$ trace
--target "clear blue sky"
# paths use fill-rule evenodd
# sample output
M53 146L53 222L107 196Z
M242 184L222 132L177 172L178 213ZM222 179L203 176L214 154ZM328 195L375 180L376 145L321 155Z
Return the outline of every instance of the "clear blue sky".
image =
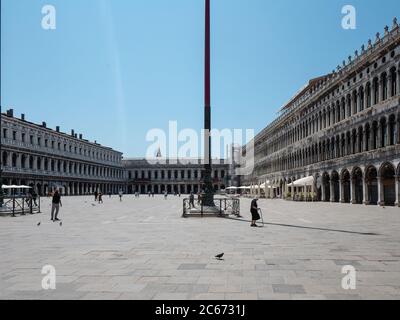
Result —
M46 121L53 129L58 124L65 133L72 128L85 137L124 152L125 157L144 156L149 145L145 140L146 132L152 128L167 129L169 120L177 120L179 129L193 128L199 131L203 124L203 60L204 0L2 0L1 67L1 103L4 109L12 106L17 114L25 113L28 119L35 122ZM277 110L311 78L328 73L379 31L383 34L383 26L392 24L393 16L399 16L399 0L360 0L350 1L328 0L212 0L212 90L213 128L253 128L258 132L276 117ZM41 8L47 4L53 4L57 10L57 30L45 32L41 27ZM348 3L357 8L357 30L343 30L341 26L341 8Z

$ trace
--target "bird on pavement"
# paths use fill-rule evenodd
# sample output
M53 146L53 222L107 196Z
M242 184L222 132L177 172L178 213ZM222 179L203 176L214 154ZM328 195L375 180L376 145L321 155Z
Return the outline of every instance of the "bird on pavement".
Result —
M216 259L221 260L222 260L222 258L224 255L224 253L222 253L220 254L215 256Z
M62 222L60 222L60 226L62 226Z
M39 226L41 225L41 222L40 222L36 225Z

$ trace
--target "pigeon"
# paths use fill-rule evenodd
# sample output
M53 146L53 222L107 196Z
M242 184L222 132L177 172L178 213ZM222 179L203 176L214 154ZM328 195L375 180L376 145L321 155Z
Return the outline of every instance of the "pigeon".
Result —
M94 204L92 204L92 206L97 206Z
M62 226L62 222L60 222L60 226Z
M222 253L214 257L217 258L215 259L222 260L222 258L224 255L224 253Z
M36 225L39 226L41 225L41 222L40 222Z

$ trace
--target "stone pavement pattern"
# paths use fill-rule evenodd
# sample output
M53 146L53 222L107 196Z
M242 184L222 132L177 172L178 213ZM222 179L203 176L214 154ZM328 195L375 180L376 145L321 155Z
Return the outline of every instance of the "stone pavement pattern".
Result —
M60 216L63 220L63 226L50 222L50 199L43 199L43 214L16 218L0 217L0 299L9 299L238 299L400 299L400 209L324 203L296 203L279 200L260 200L259 205L264 210L265 228L250 228L248 221L216 218L196 218L182 219L182 198L170 196L167 201L160 197L155 198L124 196L122 203L115 197L110 199L104 196L104 204L94 204L92 197L78 197L64 198ZM357 290L342 290L342 265L353 265L357 271ZM43 290L41 269L46 265L53 265L56 269L56 290ZM241 199L241 208L245 220L249 219L249 199ZM224 262L215 260L214 255L225 252Z

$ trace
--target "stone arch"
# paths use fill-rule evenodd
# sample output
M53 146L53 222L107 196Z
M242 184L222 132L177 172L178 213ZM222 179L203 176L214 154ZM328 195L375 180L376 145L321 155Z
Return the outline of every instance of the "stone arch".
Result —
M377 178L378 176L378 172L375 166L371 165L366 168L365 173L365 182L367 190L366 195L366 199L364 200L365 204L377 205L378 203L378 182Z
M331 174L331 182L332 186L331 193L331 202L339 202L340 198L339 189L340 191L339 182L339 176L338 172L334 170Z
M329 174L326 172L325 171L322 175L321 181L322 187L322 192L321 197L322 195L322 201L328 202L331 198L330 178Z
M351 197L350 189L351 191L350 182L350 174L348 170L347 169L343 169L340 176L341 188L341 193L342 191L341 198L341 202L344 203L350 203Z
M380 182L381 186L380 195L380 205L393 206L395 205L396 197L395 182L396 184L395 177L396 173L395 172L395 168L392 163L386 162L380 167L379 172Z
M352 203L355 204L362 204L363 202L363 173L361 168L359 167L354 167L351 174L352 192Z

